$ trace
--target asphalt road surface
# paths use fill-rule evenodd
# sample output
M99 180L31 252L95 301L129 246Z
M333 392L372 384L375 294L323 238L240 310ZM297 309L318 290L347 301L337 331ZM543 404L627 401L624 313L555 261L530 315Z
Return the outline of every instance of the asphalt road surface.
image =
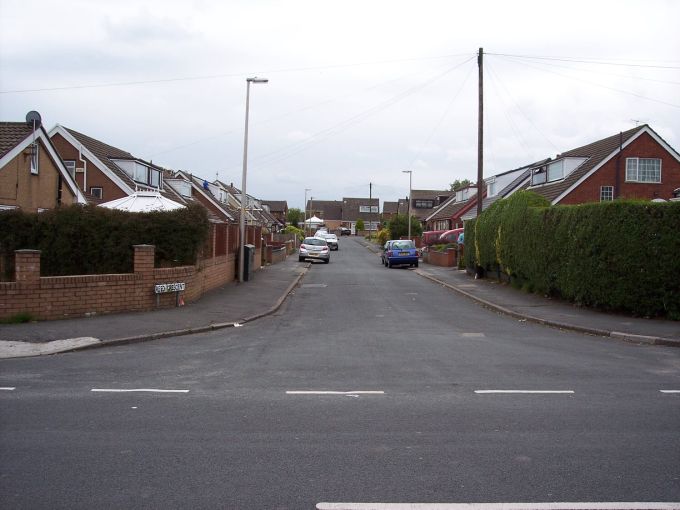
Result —
M39 358L0 361L0 507L16 509L173 508L284 509L334 508L333 503L597 502L680 502L680 349L640 346L543 327L495 314L419 276L409 269L383 268L378 257L351 239L342 238L330 264L315 264L277 314L240 327L211 333Z

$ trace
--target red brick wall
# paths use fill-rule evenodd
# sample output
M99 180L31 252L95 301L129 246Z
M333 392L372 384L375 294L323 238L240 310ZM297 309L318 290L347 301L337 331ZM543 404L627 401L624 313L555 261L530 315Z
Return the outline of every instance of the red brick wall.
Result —
M656 198L662 198L666 200L672 197L672 192L680 186L680 163L648 134L644 133L621 152L619 166L619 183L618 198L633 198L649 200ZM560 201L560 204L574 204L600 201L600 186L613 186L616 194L616 164L617 158L616 156ZM661 183L637 183L625 181L626 158L630 157L649 158L661 158Z
M40 277L40 252L33 250L20 250L16 252L15 282L0 282L0 318L6 318L22 312L27 312L37 319L47 320L131 311L142 311L176 306L176 297L174 293L154 294L154 285L163 283L186 282L186 291L181 294L185 302L196 301L205 292L233 281L235 277L235 256L231 254L202 261L196 266L160 269L154 268L154 246L141 245L135 247L134 264L134 274L120 274L50 277Z

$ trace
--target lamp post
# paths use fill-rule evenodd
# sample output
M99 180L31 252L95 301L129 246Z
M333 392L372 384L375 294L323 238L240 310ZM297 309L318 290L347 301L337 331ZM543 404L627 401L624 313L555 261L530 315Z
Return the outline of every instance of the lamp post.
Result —
M247 94L246 99L245 122L244 148L241 193L240 226L240 242L239 265L239 282L244 282L244 260L245 238L245 212L247 196L246 191L247 165L248 138L249 105L250 83L267 83L268 79L254 77L252 78L247 78Z
M408 235L409 241L411 238L411 213L410 215L411 207L412 182L412 170L406 170L401 173L409 173L409 187L407 220L408 224Z
M303 225L305 238L307 235L307 226L306 222L307 218L307 192L312 190L309 188L305 188L304 210L304 221Z

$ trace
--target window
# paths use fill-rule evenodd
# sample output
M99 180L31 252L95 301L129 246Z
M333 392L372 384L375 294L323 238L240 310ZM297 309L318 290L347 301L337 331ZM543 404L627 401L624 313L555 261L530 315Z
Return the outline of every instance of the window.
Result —
M600 189L600 201L612 201L613 199L613 186L601 186Z
M564 160L559 160L561 161L554 162L548 165L547 174L547 181L549 182L562 179L564 178Z
M39 173L39 144L34 142L31 146L30 163L30 170L31 174L38 175Z
M495 178L493 178L488 181L487 182L487 195L488 197L492 197L496 195L496 187Z
M545 167L541 167L536 169L535 169L532 174L532 180L531 184L534 185L542 184L546 182L546 178L547 174Z
M434 207L434 200L415 199L414 202L414 208L419 209L430 209Z
M661 160L657 158L626 158L626 182L642 182L661 183Z
M76 161L74 160L64 160L64 163L67 170L71 177L75 178L76 165Z
M103 188L101 187L92 187L91 186L90 191L91 196L96 197L94 198L102 199L103 197Z
M150 180L149 184L157 188L160 187L160 175L161 175L159 171L152 169L150 171Z

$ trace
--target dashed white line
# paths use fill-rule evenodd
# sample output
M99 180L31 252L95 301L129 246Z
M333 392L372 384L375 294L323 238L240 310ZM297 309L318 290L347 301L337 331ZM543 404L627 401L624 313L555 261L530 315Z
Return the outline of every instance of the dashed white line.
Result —
M17 388L15 387L0 387L0 391L13 391Z
M286 395L381 395L385 393L384 391L365 390L353 391L332 391L300 390L294 390L290 391L286 391Z
M658 390L662 393L667 394L680 394L680 390Z
M475 390L474 392L478 394L573 394L576 393L572 390Z
M146 389L142 388L138 389L113 389L97 388L93 388L90 392L104 392L119 393L138 392L161 393L189 393L190 390L176 389Z

